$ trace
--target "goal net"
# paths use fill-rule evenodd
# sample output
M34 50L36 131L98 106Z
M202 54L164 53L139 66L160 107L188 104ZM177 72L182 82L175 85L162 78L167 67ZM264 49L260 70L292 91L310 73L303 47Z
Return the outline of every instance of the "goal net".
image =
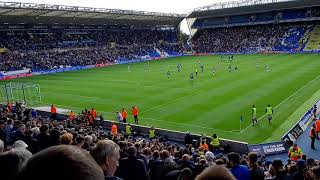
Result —
M14 101L23 102L23 101L28 105L35 105L41 103L40 85L39 84L27 83L23 83L12 82L2 85L0 85L0 98L1 102L16 102Z

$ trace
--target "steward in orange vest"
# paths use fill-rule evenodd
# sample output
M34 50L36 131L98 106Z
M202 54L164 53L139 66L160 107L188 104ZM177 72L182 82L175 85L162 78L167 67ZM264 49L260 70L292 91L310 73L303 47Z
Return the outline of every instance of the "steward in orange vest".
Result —
M310 130L309 135L311 139L311 149L315 149L315 145L313 144L315 144L316 134L316 128L315 130L316 126L317 125L313 124Z

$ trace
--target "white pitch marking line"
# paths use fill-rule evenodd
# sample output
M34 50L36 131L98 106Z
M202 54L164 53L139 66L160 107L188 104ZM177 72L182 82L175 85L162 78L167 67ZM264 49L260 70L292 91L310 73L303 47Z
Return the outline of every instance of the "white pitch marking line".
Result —
M291 95L276 106L273 108L275 109L285 102L293 96L295 95L300 91L310 84L314 81L319 77L320 77L320 75L319 75L316 77L308 83L299 89ZM242 133L248 129L248 128L252 126L252 124L248 126L244 129L239 132ZM261 116L257 121L261 120L266 114L265 114Z
M240 134L235 132L236 131L240 131L238 130L233 130L227 131L229 130L224 130L212 128L195 125L182 123L180 123L167 121L158 119L150 118L146 117L142 117L142 118L147 119L149 119L153 121L165 122L170 124L181 125L186 126L199 128L206 129L210 130L217 131L225 132L233 134Z

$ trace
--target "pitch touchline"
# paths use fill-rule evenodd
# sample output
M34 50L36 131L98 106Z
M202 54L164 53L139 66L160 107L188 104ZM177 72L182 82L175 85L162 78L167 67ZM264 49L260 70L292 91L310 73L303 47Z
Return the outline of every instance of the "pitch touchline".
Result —
M285 102L293 96L295 95L300 91L310 84L314 81L319 77L320 77L320 75L319 75L316 77L308 83L299 89L287 98L281 102L276 106L273 108L275 109ZM248 129L249 127L253 126L252 124L248 126L244 129L239 132L242 133ZM261 120L265 115L266 117L266 114L265 114L261 116L257 121Z
M238 130L233 130L227 131L229 130L224 130L212 128L200 126L190 124L180 123L167 121L158 119L150 118L146 117L142 117L142 118L147 119L149 119L153 121L165 122L171 124L180 125L194 127L205 129L217 131L225 132L233 134L239 134L234 131L240 131Z
M230 131L218 129L206 127L200 126L189 124L173 122L163 120L152 118L144 117L140 117L143 119L148 119L154 121L165 122L171 124L187 126L192 127L196 127L198 128L211 130L216 131L224 132L234 134L239 134L236 132L240 130L230 130ZM83 110L83 108L71 106L66 106L58 104L55 105L58 105L60 107L69 108L79 110ZM108 114L114 114L114 113L103 111L98 111L100 112Z

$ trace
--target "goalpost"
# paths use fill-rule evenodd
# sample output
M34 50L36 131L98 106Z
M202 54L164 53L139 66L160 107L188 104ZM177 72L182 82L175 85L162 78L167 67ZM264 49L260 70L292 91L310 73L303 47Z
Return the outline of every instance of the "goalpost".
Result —
M8 102L8 101L12 103L16 101L21 102L25 101L24 102L28 105L34 105L40 103L41 103L41 95L40 86L39 84L11 82L3 85L0 85L0 98L1 102Z

